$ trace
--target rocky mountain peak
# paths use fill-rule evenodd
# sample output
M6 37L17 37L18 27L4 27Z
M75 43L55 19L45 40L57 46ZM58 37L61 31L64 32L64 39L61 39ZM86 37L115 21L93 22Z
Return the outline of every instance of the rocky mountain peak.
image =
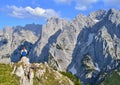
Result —
M51 18L47 20L46 25L52 25L50 26L58 25L60 26L56 27L54 28L62 28L62 26L66 24L67 22L68 24L68 21L64 19L62 19L55 17L51 17ZM52 27L48 27L50 28Z
M120 18L120 10L112 9L110 9L107 13L107 17L106 15L107 20L117 25L119 24Z
M108 10L108 14L112 14L120 11L120 10L119 10L112 8Z
M28 31L26 30L33 32L36 36L40 36L42 28L42 25L31 23L33 24L27 24L23 27L24 26L17 26L12 28L17 32L22 31L20 30L24 30Z
M89 14L90 19L91 18L95 18L93 19L99 20L103 19L104 16L105 18L106 12L105 10L99 10L94 12L93 12Z
M48 19L47 22L49 23L50 22L54 22L54 23L58 22L59 18L55 17L52 17Z
M42 25L31 23L33 24L28 24L24 26L26 27L22 28L28 30L35 32L33 33L38 36L41 36L37 34L41 34L42 29Z

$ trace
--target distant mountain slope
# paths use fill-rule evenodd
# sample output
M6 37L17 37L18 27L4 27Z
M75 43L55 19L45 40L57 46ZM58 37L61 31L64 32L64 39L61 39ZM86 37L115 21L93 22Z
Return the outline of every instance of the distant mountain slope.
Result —
M105 77L105 80L100 84L103 85L120 85L120 71L115 71Z
M30 24L28 25L24 26L26 27L17 26L12 28L10 27L6 27L2 30L4 31L1 31L0 36L0 53L1 51L0 56L0 62L4 62L5 63L10 62L10 57L12 61L18 61L20 56L20 52L21 46L25 44L27 49L30 50L31 46L32 45L37 41L39 36L41 36L41 34L42 26L40 25Z

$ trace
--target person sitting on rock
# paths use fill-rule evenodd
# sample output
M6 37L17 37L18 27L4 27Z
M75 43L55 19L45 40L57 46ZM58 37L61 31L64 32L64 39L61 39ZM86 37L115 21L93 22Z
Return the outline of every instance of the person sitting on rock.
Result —
M28 53L28 52L24 46L21 51L21 57L20 61L23 62L25 63L23 64L29 64L29 58L27 57Z
M27 53L28 53L25 47L23 47L21 51L21 59L23 57L27 57Z

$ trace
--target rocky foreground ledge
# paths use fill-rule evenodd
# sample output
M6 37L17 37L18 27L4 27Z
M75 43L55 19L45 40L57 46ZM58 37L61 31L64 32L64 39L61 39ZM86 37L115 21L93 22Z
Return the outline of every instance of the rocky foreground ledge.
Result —
M63 72L60 72L56 70L55 70L49 66L46 62L44 63L29 63L29 62L28 58L24 57L17 63L13 63L9 65L7 64L0 64L0 68L1 67L4 69L0 69L0 85L2 84L3 85L75 85L75 81L72 79L76 77L72 76L74 77L71 79L66 76L61 73ZM79 81L78 82L79 84L77 85L81 85ZM8 80L5 80L6 79Z
M68 78L57 71L53 70L51 67L50 68L46 62L44 63L32 63L32 64L28 62L27 63L28 59L25 57L23 57L20 62L16 63L12 65L13 69L12 74L16 74L20 79L20 85L74 85L74 83Z
M28 59L26 58L22 58L22 60L20 62L12 64L0 64L0 85L82 85L79 80L80 79L76 79L72 74L64 72L61 72L53 69L53 67L52 69L48 63L32 63L32 64L28 62L27 63ZM120 70L118 70L120 69L116 70L108 75L106 75L105 81L104 81L100 84L98 85L109 85L107 84L114 85L120 85L120 81L119 83L120 77ZM105 75L104 73L103 75ZM90 85L92 85L91 83ZM95 83L94 85L96 85Z

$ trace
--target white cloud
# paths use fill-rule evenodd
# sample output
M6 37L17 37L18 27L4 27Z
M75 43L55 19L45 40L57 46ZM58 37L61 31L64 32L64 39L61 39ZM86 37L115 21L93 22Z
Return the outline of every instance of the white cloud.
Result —
M79 10L83 10L81 11L86 10L87 10L87 9L92 7L92 3L93 4L99 1L100 0L53 0L57 3L66 3L66 4L70 3L68 4L75 3L75 9Z
M120 0L103 0L104 4L108 6L111 6L120 7Z
M57 3L69 3L73 0L53 0Z
M9 15L14 16L12 17L25 18L42 18L40 17L45 18L49 18L55 16L55 17L59 17L61 15L59 13L52 9L44 9L39 7L33 8L28 6L24 8L25 7L8 6L7 7L10 11L9 10Z
M79 6L79 5L74 8L78 10L84 10L82 11L87 10L87 7L85 6Z
M98 2L98 0L77 0L75 1L76 3L75 9L80 10L87 10L87 9L92 7L92 3L93 4Z

